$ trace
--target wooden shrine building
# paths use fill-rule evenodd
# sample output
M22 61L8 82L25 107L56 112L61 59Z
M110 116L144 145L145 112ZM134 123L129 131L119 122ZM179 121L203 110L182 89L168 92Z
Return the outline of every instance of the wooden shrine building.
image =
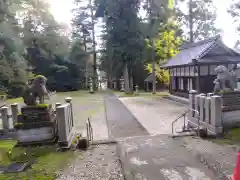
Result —
M222 41L220 36L216 36L216 37L190 44L183 45L180 49L180 52L174 57L168 61L169 62L161 67L168 69L170 74L170 79L169 90L171 94L183 97L188 97L189 90L196 90L200 93L206 93L213 92L214 86L213 82L216 77L216 74L214 70L218 65L224 65L230 69L234 66L234 64L240 63L240 54L225 45Z

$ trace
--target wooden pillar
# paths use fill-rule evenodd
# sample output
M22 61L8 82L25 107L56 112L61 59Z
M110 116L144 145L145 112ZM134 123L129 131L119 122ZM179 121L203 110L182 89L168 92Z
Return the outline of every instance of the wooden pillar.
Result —
M196 83L197 93L200 94L201 93L200 90L201 92L200 83L200 66L198 65L196 66L197 70L197 74Z

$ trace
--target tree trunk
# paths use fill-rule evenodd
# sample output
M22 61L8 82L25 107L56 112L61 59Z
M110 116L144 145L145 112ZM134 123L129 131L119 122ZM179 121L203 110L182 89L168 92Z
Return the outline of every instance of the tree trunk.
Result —
M124 69L124 79L125 93L130 93L129 81L129 77L128 66L126 62Z
M194 41L193 26L193 15L192 4L192 0L189 0L189 26L190 30L189 28L190 32L189 30L190 42L193 43Z
M86 60L85 65L85 86L87 90L88 88L88 60ZM84 42L84 49L87 54L86 38L85 35L83 38Z
M155 40L151 39L151 44L152 48L151 51L152 49L151 53L152 67L152 74L153 78L152 85L152 93L155 94L156 94L156 79L155 64L155 48L154 44L155 46L154 41Z
M96 54L96 48L95 33L94 15L93 10L92 0L89 0L90 7L91 17L92 34L93 46L93 62L94 60L93 65L93 89L96 90L97 88L97 68L96 57L97 59Z

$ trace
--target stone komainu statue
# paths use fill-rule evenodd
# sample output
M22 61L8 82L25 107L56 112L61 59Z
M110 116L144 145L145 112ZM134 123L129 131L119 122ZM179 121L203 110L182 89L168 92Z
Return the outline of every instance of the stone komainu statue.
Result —
M39 75L35 77L30 85L28 85L28 86L24 93L23 97L24 101L25 104L30 106L31 105L36 105L37 103L37 96L39 99L39 103L42 104L44 103L44 96L47 95L50 100L50 98L48 92L46 88L46 84L47 80L44 76L40 75Z
M233 91L233 90L237 89L237 82L238 70L240 66L238 65L236 65L230 72L225 66L221 65L220 65L215 68L215 72L217 73L217 77L214 81L213 83L215 84L214 89L214 93L215 93L222 90L228 89Z

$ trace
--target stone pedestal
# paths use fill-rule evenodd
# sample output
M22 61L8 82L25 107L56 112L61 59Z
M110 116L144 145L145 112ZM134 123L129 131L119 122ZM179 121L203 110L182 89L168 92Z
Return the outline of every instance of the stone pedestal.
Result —
M139 95L139 86L137 84L135 87L135 95Z
M16 128L17 134L17 139L19 144L29 144L42 143L48 141L53 141L56 137L57 130L56 123L56 117L52 109L51 105L39 105L35 106L28 106L21 108L21 112L18 116L18 121L14 125L15 130Z
M123 92L124 92L124 85L125 87L124 83L124 79L122 77L120 80L120 87L121 87L120 91Z
M89 83L89 89L90 87L89 91L90 93L94 93L93 86L93 81L91 77Z

